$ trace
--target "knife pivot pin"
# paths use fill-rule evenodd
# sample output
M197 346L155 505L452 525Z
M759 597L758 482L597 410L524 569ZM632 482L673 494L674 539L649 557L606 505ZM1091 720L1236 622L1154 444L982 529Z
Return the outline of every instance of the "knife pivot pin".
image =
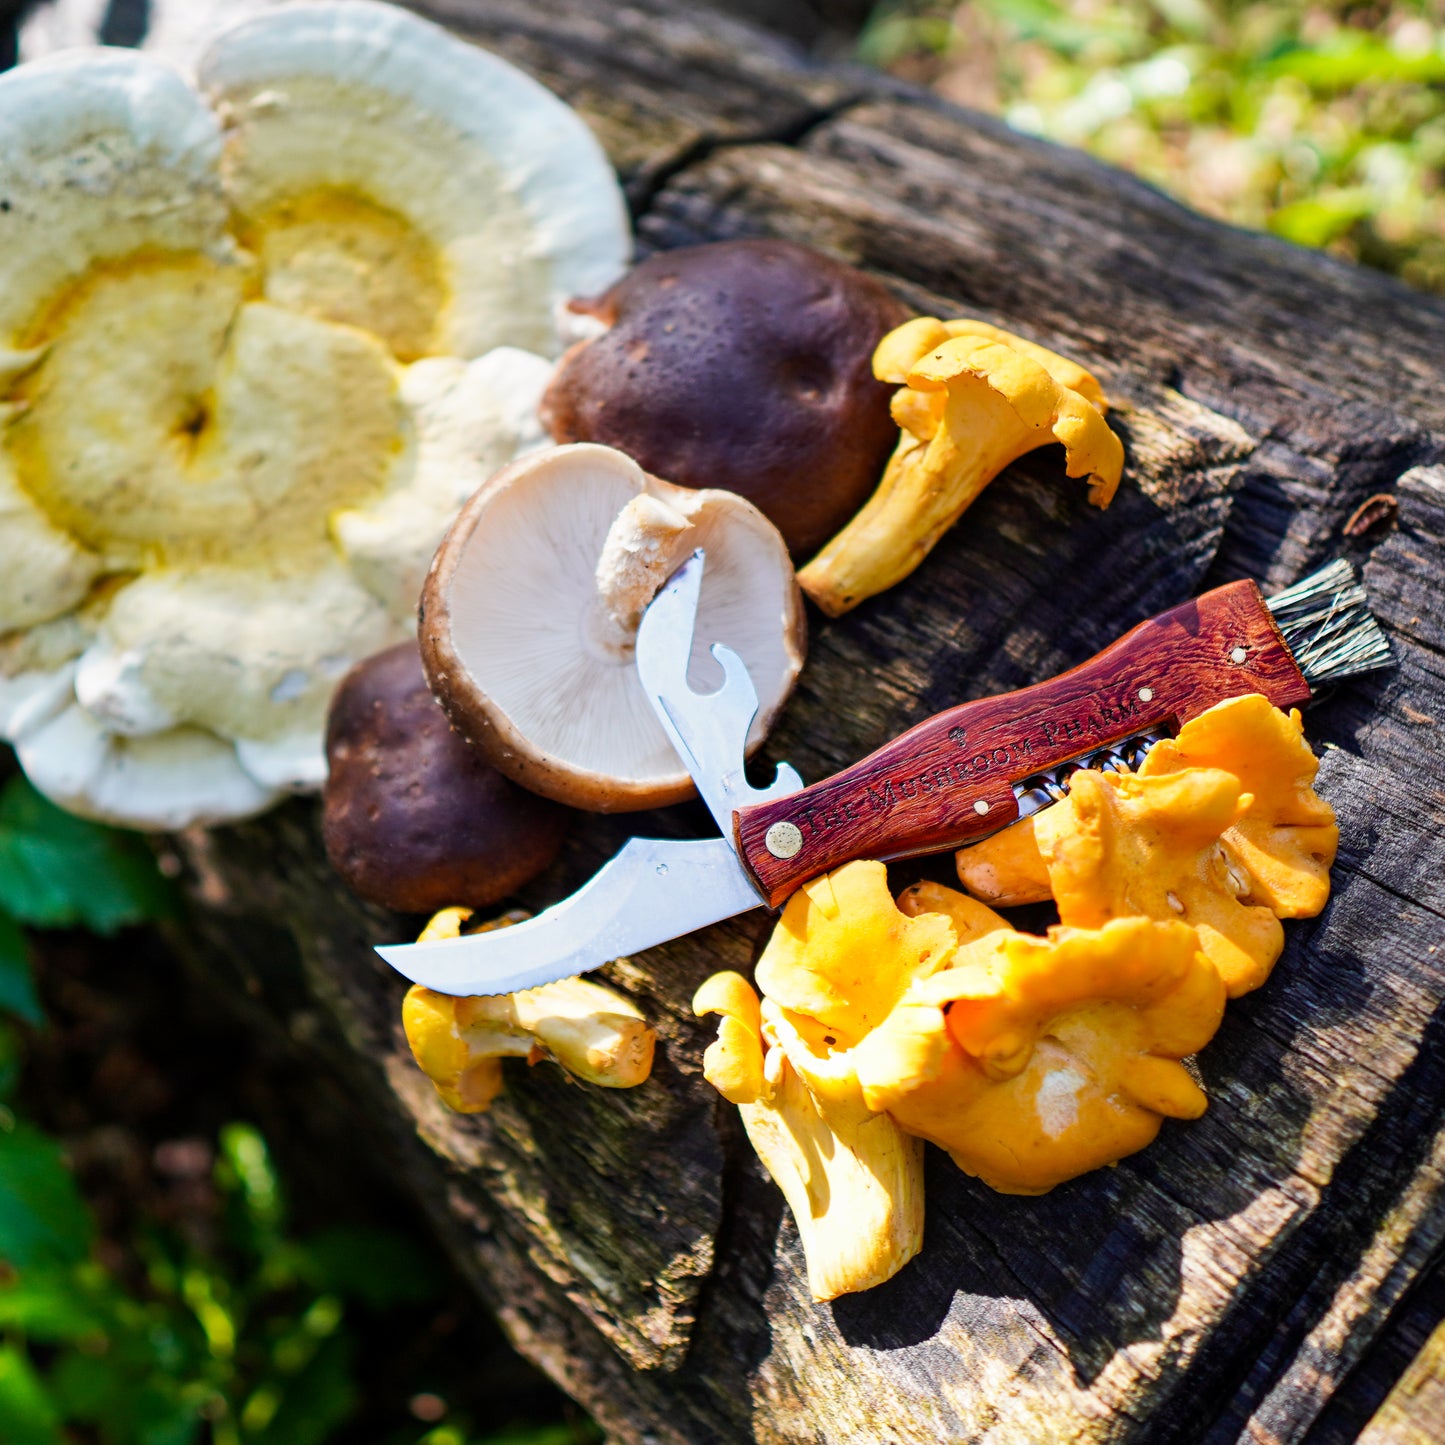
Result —
M802 848L804 839L801 831L796 824L788 821L780 821L773 824L767 829L764 839L765 845L771 855L780 859L788 859L794 857Z

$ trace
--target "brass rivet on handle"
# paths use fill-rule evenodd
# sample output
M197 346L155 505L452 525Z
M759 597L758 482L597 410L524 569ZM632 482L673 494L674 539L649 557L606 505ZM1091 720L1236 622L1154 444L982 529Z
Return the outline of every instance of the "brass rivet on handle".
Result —
M990 805L986 800L980 799L974 802L973 807L974 811L980 815L987 814L990 810Z
M765 833L764 842L767 849L772 856L781 859L793 858L803 846L803 834L796 824L788 821L780 821L771 825Z

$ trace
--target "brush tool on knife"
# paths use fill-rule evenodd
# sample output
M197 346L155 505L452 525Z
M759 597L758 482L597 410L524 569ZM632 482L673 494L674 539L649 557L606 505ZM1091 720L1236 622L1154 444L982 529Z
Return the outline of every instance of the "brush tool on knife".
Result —
M978 840L1065 796L1070 775L1081 768L1133 768L1155 742L1222 700L1255 691L1282 708L1307 704L1327 685L1389 664L1390 651L1348 561L1338 560L1268 600L1249 579L1227 584L1149 619L1079 666L1028 688L955 706L924 721L852 766L808 788L786 763L768 788L754 788L744 774L745 741L758 701L742 660L720 643L710 649L724 670L724 685L712 694L695 694L685 679L705 558L699 550L675 572L648 608L637 637L637 668L653 707L721 830L719 837L693 841L633 839L578 892L527 922L502 930L435 942L380 947L381 957L411 980L447 994L481 995L511 992L564 978L755 907L777 907L801 884L856 857L888 860L954 849Z

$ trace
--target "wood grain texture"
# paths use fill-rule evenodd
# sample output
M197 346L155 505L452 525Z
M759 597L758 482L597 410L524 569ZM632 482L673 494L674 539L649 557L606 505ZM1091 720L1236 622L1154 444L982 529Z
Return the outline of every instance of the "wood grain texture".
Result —
M738 235L783 235L862 264L925 313L981 316L1081 360L1101 377L1129 457L1117 502L1100 514L1046 449L1006 471L907 582L836 621L817 620L805 676L765 753L820 779L943 708L1041 680L1085 659L1134 624L1212 585L1251 575L1274 587L1344 550L1357 561L1400 660L1395 672L1346 685L1309 714L1323 792L1338 809L1344 839L1331 903L1321 918L1288 925L1286 951L1266 987L1235 1004L1200 1064L1212 1106L1138 1156L1033 1200L996 1196L929 1151L927 1239L921 1255L884 1288L818 1308L809 1302L796 1232L699 1066L710 1031L689 1016L690 993L715 968L749 969L769 926L763 913L738 918L605 971L656 1020L662 1040L655 1079L627 1095L570 1085L552 1068L508 1064L508 1092L488 1117L448 1115L408 1058L397 1017L403 986L369 951L409 926L349 902L322 863L313 808L300 802L256 823L179 840L197 905L188 936L207 966L282 1020L357 1100L357 1116L425 1203L439 1235L522 1349L589 1407L617 1442L848 1442L1300 1442L1329 1420L1330 1402L1445 1240L1445 470L1445 306L1364 271L1203 220L1123 175L865 73L814 69L773 39L676 0L589 7L564 0L431 0L426 12L503 51L577 104L597 128L627 182L645 248ZM535 907L575 888L630 832L703 836L709 821L696 804L645 817L586 819L523 902ZM1377 532L1346 540L1342 524L1367 496L1397 496L1399 517Z
M1358 1445L1438 1445L1445 1427L1445 1323L1435 1331L1360 1436Z
M747 806L733 814L739 850L769 904L776 907L800 884L854 858L894 860L952 849L1016 822L1020 811L1012 786L1095 749L1160 728L1172 731L1227 698L1258 691L1281 709L1309 703L1311 692L1254 582L1242 578L1147 619L1084 663L1029 687L955 706L924 720L853 765L786 798ZM770 843L770 831L779 824L792 827L794 851L779 855Z

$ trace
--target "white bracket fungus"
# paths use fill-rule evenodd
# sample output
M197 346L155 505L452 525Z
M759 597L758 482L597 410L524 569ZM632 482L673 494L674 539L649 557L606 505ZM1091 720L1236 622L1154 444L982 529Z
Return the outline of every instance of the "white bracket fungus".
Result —
M198 63L199 91L168 65L136 51L66 52L0 76L0 727L36 785L71 810L138 827L173 827L245 816L325 778L321 740L328 698L351 663L406 636L432 551L461 504L494 470L541 439L535 408L563 342L554 320L564 298L611 284L630 252L627 215L611 169L585 124L558 99L504 62L393 6L348 0L275 9L220 35Z

